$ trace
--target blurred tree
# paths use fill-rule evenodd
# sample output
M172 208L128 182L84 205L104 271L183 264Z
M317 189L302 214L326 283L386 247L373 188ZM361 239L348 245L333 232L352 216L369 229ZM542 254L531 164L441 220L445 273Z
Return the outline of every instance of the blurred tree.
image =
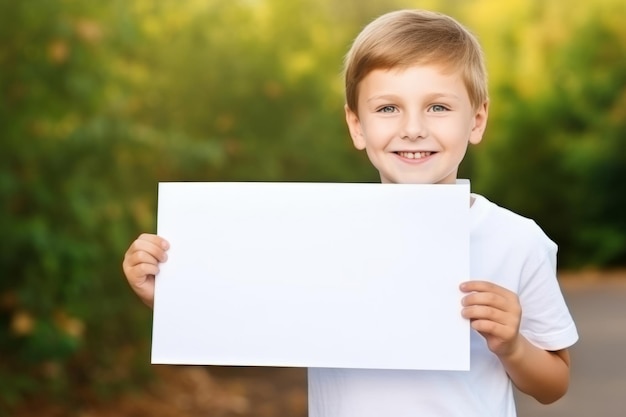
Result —
M575 8L560 13L554 3L526 2L526 21L518 24L501 36L488 35L490 48L504 52L502 61L497 54L486 52L492 59L492 102L491 121L485 145L476 154L474 185L497 201L538 221L561 246L561 263L566 266L613 265L626 264L626 230L623 213L626 189L617 179L624 171L626 119L623 109L626 92L626 32L620 23L626 15L626 7L623 3L609 0L592 5L580 3L585 12ZM503 31L503 26L491 30Z
M0 256L0 348L3 358L0 367L0 405L14 403L29 392L62 394L69 401L85 393L68 389L86 384L101 393L130 377L135 360L145 361L148 336L147 314L135 306L119 273L123 248L142 230L153 230L156 178L166 179L198 171L200 164L220 164L224 147L213 142L192 140L182 131L167 132L126 117L130 98L124 88L130 83L110 70L117 53L135 40L131 22L116 19L115 13L123 13L124 2L102 4L40 0L35 8L32 3L2 2L0 12L0 123L4 126L0 162L0 230L4 231Z

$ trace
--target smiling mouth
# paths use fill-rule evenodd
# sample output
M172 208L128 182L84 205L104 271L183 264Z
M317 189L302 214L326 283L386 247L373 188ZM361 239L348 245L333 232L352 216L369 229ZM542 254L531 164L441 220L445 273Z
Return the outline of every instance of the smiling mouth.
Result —
M409 159L422 159L427 157L433 154L435 152L426 151L428 152L409 152L401 151L395 153L399 155L400 156Z

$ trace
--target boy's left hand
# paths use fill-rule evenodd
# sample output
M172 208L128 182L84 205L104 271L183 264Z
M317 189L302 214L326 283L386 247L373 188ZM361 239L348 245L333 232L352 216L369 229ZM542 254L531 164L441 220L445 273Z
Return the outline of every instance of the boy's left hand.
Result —
M521 319L521 307L517 294L491 282L483 281L469 281L461 284L460 290L468 294L462 298L462 316L471 321L471 327L480 333L486 340L489 349L500 358L511 357L520 346L519 328Z

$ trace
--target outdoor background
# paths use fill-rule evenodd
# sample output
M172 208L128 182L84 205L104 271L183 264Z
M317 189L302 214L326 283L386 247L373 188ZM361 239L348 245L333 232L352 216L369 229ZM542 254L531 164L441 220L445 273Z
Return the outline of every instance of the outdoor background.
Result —
M295 416L307 407L303 373L295 370L150 367L149 358L151 312L130 292L120 267L125 248L142 232L155 232L156 193L158 181L294 181L377 182L377 175L362 153L353 150L344 124L341 63L351 41L364 25L379 14L399 8L426 8L450 13L477 34L487 55L491 104L489 125L483 142L470 150L460 176L471 178L473 190L521 214L534 218L560 247L560 268L572 272L614 270L626 266L626 5L625 0L466 0L413 1L387 0L119 0L97 1L63 0L0 1L0 415L76 416L133 415ZM254 396L270 398L265 406L251 406Z

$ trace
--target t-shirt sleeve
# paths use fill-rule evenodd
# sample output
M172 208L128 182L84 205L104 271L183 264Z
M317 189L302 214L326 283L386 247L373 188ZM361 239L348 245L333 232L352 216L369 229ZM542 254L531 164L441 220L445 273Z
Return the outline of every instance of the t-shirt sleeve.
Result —
M560 288L556 273L556 261L557 245L549 239L535 224L535 232L530 242L529 254L524 264L518 294L522 310L522 316L520 331L530 342L543 349L553 351L563 349L571 346L579 339L576 327Z

